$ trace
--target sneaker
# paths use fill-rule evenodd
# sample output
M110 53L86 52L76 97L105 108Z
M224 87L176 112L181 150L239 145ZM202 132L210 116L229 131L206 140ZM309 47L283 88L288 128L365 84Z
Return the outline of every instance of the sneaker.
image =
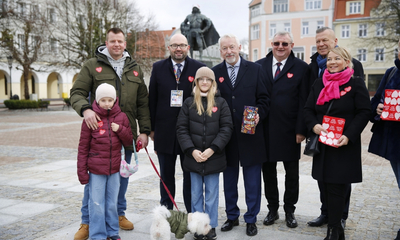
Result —
M128 220L125 216L119 216L119 227L124 230L133 230L134 228L134 227L133 223Z
M204 236L205 235L198 235L196 232L194 235L194 240L201 240L205 239Z
M79 229L74 236L74 240L84 240L88 239L89 235L89 225L87 224L81 224Z
M215 228L212 228L209 232L204 238L206 240L213 240L217 239L217 234L216 236Z
M107 237L107 240L121 240L120 236L118 235L115 236Z

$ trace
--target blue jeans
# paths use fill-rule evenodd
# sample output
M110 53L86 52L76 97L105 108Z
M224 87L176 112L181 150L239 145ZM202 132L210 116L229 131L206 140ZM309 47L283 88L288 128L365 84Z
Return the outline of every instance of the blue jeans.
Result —
M118 216L123 216L125 215L126 205L127 207L126 201L125 194L127 190L129 179L130 178L126 178L120 177L120 184L118 196ZM86 184L84 190L84 195L82 201L81 213L82 213L81 219L81 223L84 224L89 224L89 212L88 208L89 196L89 184ZM132 155L132 151L130 150L125 149L125 159L128 164L130 164Z
M390 162L396 178L398 184L399 190L400 188L400 161L398 160L391 160Z
M192 201L191 202L192 212L204 212L208 214L211 220L210 224L212 228L218 227L218 212L219 190L219 173L212 174L204 176L198 174L190 171L191 185L191 197ZM204 194L203 196L203 183L204 185Z
M89 186L89 217L90 221L89 230L89 236L91 240L100 239L105 239L109 236L118 236L119 232L119 222L117 210L117 201L120 178L119 172L109 175L99 175L90 173Z

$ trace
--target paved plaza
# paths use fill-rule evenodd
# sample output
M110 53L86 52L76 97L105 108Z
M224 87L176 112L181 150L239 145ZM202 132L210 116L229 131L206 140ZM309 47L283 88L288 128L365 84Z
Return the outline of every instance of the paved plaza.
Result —
M65 239L72 240L80 225L80 209L83 192L83 186L79 183L76 173L76 156L82 119L72 109L63 111L54 107L47 111L25 110L10 111L0 107L0 239ZM363 182L353 186L349 218L347 222L346 237L351 240L393 240L397 231L400 227L400 194L389 162L366 152L371 135L369 123L363 134ZM310 176L312 159L304 155L300 161L300 197L295 214L299 224L298 228L290 229L285 225L283 207L279 208L280 219L272 226L263 226L262 221L267 214L266 199L262 197L262 208L257 221L259 232L255 237L249 237L245 234L246 226L242 216L246 210L242 179L239 188L240 194L239 205L241 209L240 225L229 232L221 232L220 227L226 219L222 181L222 174L220 184L219 223L217 234L219 240L276 239L311 240L322 240L326 234L326 225L322 227L308 227L306 222L318 216L320 212L319 192L316 181ZM151 222L151 209L159 203L159 180L143 149L139 153L139 171L131 177L127 193L128 208L126 214L127 218L133 222L135 227L133 231L119 231L122 239L149 240L149 229ZM182 173L179 165L177 167L177 194L176 199L179 209L184 210L182 195ZM284 189L284 172L282 164L278 164L280 190ZM153 151L153 146L151 140L148 149L152 158L158 168L157 158ZM184 239L193 239L193 235L187 233ZM281 192L281 205L283 192Z

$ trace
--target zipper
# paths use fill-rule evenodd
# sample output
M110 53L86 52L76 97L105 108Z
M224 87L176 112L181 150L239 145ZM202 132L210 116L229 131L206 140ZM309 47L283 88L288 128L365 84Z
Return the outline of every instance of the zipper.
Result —
M109 117L110 109L107 110L107 114L108 130L109 134L110 146L110 167L109 172L110 174L108 175L111 175L112 169L112 143L111 130Z

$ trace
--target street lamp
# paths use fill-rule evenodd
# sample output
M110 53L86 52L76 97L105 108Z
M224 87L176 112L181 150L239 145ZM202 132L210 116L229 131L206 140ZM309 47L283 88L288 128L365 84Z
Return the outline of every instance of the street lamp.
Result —
M12 76L11 72L13 60L13 58L10 54L10 56L7 56L8 64L10 71L10 99L13 99L12 90L12 79L11 74Z

